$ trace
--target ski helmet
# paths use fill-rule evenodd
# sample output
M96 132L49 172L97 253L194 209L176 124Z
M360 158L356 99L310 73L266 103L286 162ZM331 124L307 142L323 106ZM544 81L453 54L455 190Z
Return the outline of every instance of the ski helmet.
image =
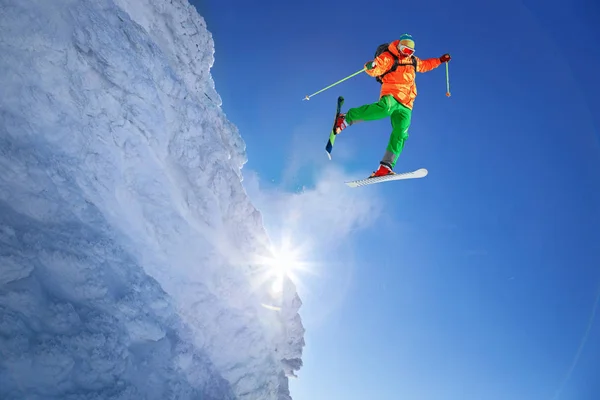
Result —
M399 52L405 56L412 56L415 50L415 44L413 39L411 35L409 34L404 34L400 36L398 47Z
M415 43L411 35L409 34L404 34L400 36L399 41L400 39L400 44L405 46L414 50L415 48Z

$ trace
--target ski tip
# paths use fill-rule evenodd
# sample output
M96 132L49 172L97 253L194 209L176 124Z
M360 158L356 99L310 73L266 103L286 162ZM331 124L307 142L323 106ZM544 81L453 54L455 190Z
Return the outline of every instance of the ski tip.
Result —
M418 174L416 175L420 176L424 177L428 175L428 170L425 168L421 168L417 170L416 169L415 174Z
M333 148L333 144L332 144L331 140L329 140L325 148L325 150L327 153L329 158L331 159L331 152Z

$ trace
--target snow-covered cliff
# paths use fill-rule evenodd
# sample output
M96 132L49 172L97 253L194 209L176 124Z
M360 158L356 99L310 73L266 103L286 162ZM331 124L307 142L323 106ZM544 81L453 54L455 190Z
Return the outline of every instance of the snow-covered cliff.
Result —
M244 143L237 130L225 117L210 74L215 47L204 21L186 0L32 0L28 1L0 0L0 399L289 399L287 380L301 365L304 331L298 311L301 304L292 281L286 280L282 291L272 291L275 275L263 261L271 256L269 239L242 185L240 171L246 160Z

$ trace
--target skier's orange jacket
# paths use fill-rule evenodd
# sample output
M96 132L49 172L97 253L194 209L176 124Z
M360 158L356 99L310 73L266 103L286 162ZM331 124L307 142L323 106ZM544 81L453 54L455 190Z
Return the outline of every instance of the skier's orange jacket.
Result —
M396 70L385 75L382 79L380 98L386 95L392 95L402 104L412 110L417 91L415 80L416 74L411 57L401 56L398 50L399 39L389 44L388 51L375 58L374 62L375 66L373 69L366 69L366 73L373 77L381 75L390 69L394 63L394 58L389 51L399 58L399 64ZM430 71L442 64L439 58L433 58L422 60L415 56L416 62L416 70L422 73Z

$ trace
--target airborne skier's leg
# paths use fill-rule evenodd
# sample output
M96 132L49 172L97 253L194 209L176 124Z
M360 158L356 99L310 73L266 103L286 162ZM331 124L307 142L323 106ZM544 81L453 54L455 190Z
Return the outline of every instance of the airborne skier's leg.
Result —
M350 108L345 115L346 122L350 125L359 122L377 120L389 117L397 108L399 104L393 96L388 95L380 98L380 99L377 103L369 104L354 108Z
M345 114L341 113L337 118L334 126L334 130L336 135L349 126L357 122L377 120L388 117L390 116L399 104L391 95L382 97L377 103L368 104L358 107L349 109Z
M386 150L378 168L370 177L374 177L394 174L393 169L395 166L398 158L404 147L405 140L408 138L408 131L411 121L412 110L398 102L392 95L382 97L378 103L367 105L349 110L347 114L347 120L352 124L361 121L366 121L380 119L389 116L391 117L392 130Z
M398 158L404 147L405 142L408 137L408 131L411 122L412 110L404 106L401 105L395 109L391 116L392 132L385 152L380 164L387 166L392 170L395 166Z

